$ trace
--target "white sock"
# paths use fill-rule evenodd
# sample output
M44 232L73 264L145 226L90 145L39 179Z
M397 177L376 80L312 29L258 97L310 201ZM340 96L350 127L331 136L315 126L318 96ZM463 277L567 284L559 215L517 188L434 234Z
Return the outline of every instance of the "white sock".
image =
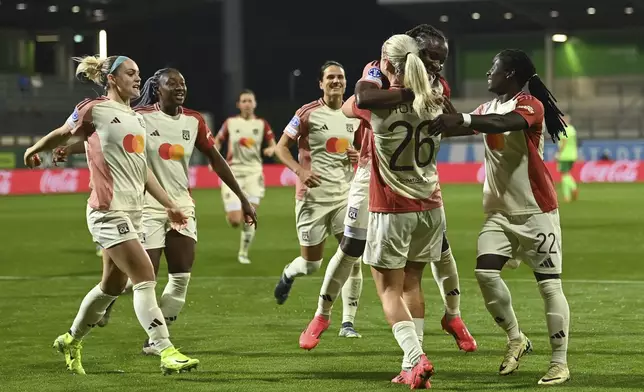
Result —
M346 283L352 271L353 266L358 259L347 255L339 247L331 259L328 264L320 292L316 314L330 317L331 311L333 304L342 290L343 296L343 305L344 303L344 293L343 286L346 287Z
M170 326L176 319L185 304L187 289L191 275L190 273L177 273L168 275L169 279L167 284L160 299L159 306L164 316L167 326Z
M80 340L89 333L94 326L101 320L107 308L117 297L104 293L101 289L99 284L92 288L86 295L82 301L78 312L70 329L70 333L75 339Z
M255 229L254 225L249 225L244 223L242 227L240 243L239 254L242 255L247 256L250 247L255 235Z
M424 324L425 320L422 318L413 318L412 321L414 324L417 337L422 348L424 337ZM404 354L402 362L402 369L406 370L410 370L413 366L409 358Z
M521 337L517 319L514 311L512 307L511 293L505 283L500 276L500 271L496 270L486 270L476 269L475 274L485 302L486 307L499 326L505 330L510 340L515 340Z
M343 315L342 323L354 323L362 290L363 283L363 279L361 265L361 263L358 258L353 264L349 278L345 283L342 289Z
M321 266L323 260L313 261L308 261L303 258L300 255L284 268L284 274L287 279L293 279L296 277L314 274Z
M431 263L432 272L439 289L444 302L445 310L446 314L450 317L460 316L460 290L459 279L456 262L453 256L450 247L446 251L442 252L440 261L436 263Z
M160 351L172 346L172 344L169 339L169 332L164 320L163 314L157 303L155 292L155 288L156 282L152 281L144 281L133 286L133 302L136 315L141 325L145 330L149 337L149 343L155 347Z
M560 279L551 279L538 282L538 287L544 301L548 331L550 338L550 342L552 349L552 358L551 362L565 364L567 363L567 350L569 335L569 328L570 312L568 303L562 289L562 283Z
M415 324L411 321L401 321L394 324L392 328L393 334L404 353L404 357L409 359L411 367L415 366L423 352L415 330Z

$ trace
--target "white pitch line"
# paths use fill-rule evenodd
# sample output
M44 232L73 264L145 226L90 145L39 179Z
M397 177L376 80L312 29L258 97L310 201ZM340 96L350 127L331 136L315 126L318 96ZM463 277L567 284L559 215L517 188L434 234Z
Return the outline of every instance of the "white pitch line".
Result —
M95 275L75 276L55 276L51 277L41 276L0 276L0 281L22 281L45 280L100 280L100 274ZM644 285L644 280L600 280L578 279L563 279L564 285L568 283L573 284L594 284L617 285ZM192 275L191 280L212 280L216 281L229 280L278 280L280 276L196 276ZM526 283L536 283L535 279L530 279L520 278L516 279L510 278L505 280L509 282ZM304 280L322 279L322 275L315 277L301 277L297 280L305 279ZM476 279L470 278L461 278L460 281L472 282L476 282ZM374 280L370 277L365 277L364 280ZM165 279L162 275L161 279Z

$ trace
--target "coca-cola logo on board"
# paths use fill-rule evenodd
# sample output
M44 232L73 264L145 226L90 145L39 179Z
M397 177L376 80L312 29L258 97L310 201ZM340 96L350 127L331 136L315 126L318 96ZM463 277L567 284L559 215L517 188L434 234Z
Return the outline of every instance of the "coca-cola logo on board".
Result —
M280 176L280 181L281 185L286 186L291 186L296 184L298 179L297 175L287 168L284 168Z
M639 161L633 161L621 160L623 161L607 162L592 161L584 164L580 172L580 180L587 183L590 182L635 182L638 177Z
M12 173L9 171L0 171L0 194L1 194L5 195L10 193L11 188L11 181Z
M78 192L78 182L79 172L75 169L66 169L60 171L44 170L41 177L40 184L40 189L41 193Z

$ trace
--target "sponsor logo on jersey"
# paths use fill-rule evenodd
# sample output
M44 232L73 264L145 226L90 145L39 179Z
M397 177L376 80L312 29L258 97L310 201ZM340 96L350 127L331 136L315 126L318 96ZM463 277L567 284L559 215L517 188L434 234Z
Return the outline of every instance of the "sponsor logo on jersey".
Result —
M183 130L182 132L182 136L183 140L187 140L186 141L190 140L190 131L188 130Z
M255 145L255 140L251 138L240 138L239 143L240 145L244 147L251 148Z
M345 153L349 147L351 143L349 139L332 137L327 140L326 145L326 151L330 153Z
M117 224L117 229L120 235L123 235L129 233L130 231L129 227L127 223Z
M174 144L164 143L159 147L158 152L160 157L164 160L169 160L178 161L184 158L185 154L184 147L178 144Z
M123 146L126 152L131 153L135 153L139 154L143 153L145 146L145 138L141 135L137 135L129 134L124 137L123 142Z

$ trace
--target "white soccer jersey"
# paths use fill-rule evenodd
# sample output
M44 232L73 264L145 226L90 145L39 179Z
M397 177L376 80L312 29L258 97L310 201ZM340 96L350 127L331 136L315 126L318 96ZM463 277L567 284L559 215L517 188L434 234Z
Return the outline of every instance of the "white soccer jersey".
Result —
M298 179L296 187L296 199L301 200L306 200L318 202L333 202L347 199L350 185L354 172L353 167L346 153L347 149L352 146L360 125L360 120L346 117L340 109L335 110L327 106L321 98L301 107L284 130L285 134L298 142L299 152L298 158L301 166L320 175L321 183L319 187L309 189Z
M227 119L223 124L216 137L221 140L227 140L228 144L227 153L227 159L233 172L238 175L258 173L262 173L262 147L264 143L274 139L274 135L270 126L266 120L255 117L249 119L245 119L240 116L235 116Z
M436 165L436 157L440 144L440 136L428 137L430 121L419 118L413 110L412 103L408 102L391 109L369 111L357 109L354 104L354 114L370 122L373 130L373 151L369 203L369 210L373 212L394 213L413 212L430 210L442 206L442 200ZM435 117L442 113L442 109L438 109L433 115Z
M181 107L177 116L171 116L163 112L157 104L136 109L144 118L147 131L147 143L146 147L148 164L161 185L165 190L172 201L179 207L194 207L194 202L190 194L189 167L190 160L195 148L204 153L214 146L214 139L203 118L199 112ZM163 206L155 199L147 193L146 200L146 208L164 210Z
M520 114L528 124L528 130L496 134L488 134L484 135L486 175L483 192L483 208L486 213L501 212L510 215L518 215L547 212L557 209L557 197L552 178L543 161L543 146L544 142L543 127L544 111L542 103L531 95L522 92L503 104L495 99L479 106L472 114L506 114L512 112Z
M142 116L127 106L104 97L94 99L87 99L78 104L67 121L74 135L79 135L85 138L86 153L90 175L91 194L88 203L91 208L99 210L135 211L143 209L145 184L147 180L147 167L145 151L146 141L146 127Z

